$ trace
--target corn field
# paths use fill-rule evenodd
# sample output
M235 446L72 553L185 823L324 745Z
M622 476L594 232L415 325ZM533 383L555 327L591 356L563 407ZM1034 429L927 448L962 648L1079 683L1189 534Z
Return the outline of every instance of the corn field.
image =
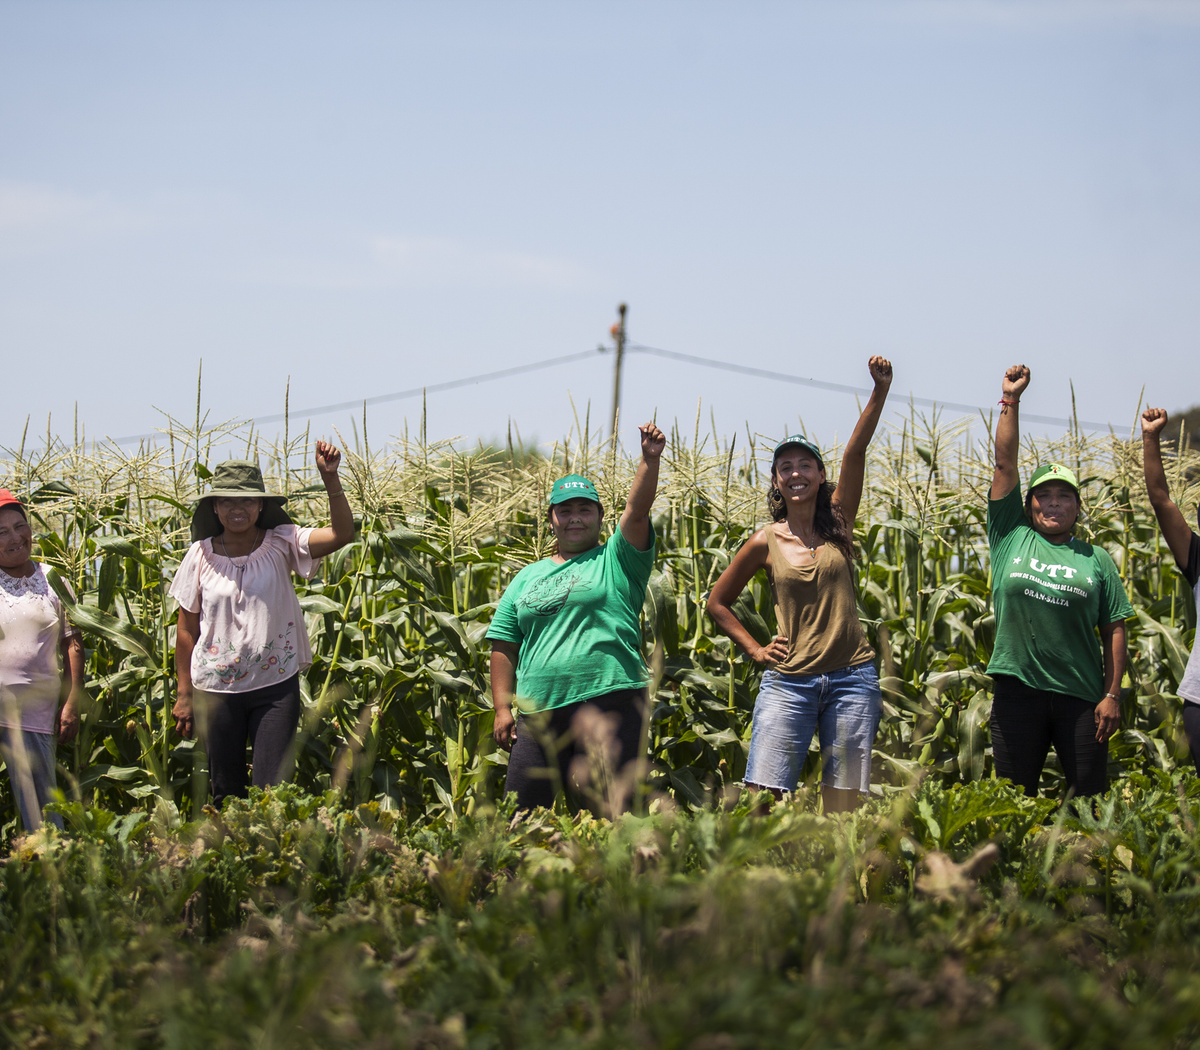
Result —
M314 664L302 679L306 707L298 742L296 785L316 795L334 790L347 806L374 804L411 822L460 820L501 795L506 755L493 743L485 632L501 591L521 566L550 552L544 499L553 478L574 471L594 478L610 525L617 520L635 465L625 448L599 439L585 420L553 448L479 447L468 451L405 434L378 451L357 434L341 469L359 529L354 542L326 560L313 582L296 581L314 652ZM319 524L327 510L311 464L312 434L235 440L232 427L205 428L199 417L193 427L174 424L161 442L128 453L116 446L46 437L2 452L3 484L29 499L37 557L57 567L79 598L73 617L86 634L89 705L76 741L59 749L67 799L116 811L151 811L163 800L182 814L198 814L207 790L203 752L173 729L175 610L165 591L187 547L191 504L217 462L233 455L258 458L300 524ZM981 427L913 413L873 443L858 528L861 613L878 654L885 706L874 762L880 788L930 777L946 786L990 778L988 659L993 635L984 511L991 478L990 445ZM694 809L723 796L743 775L758 671L705 618L705 594L741 544L765 519L765 467L773 440L752 434L723 436L700 417L671 429L654 516L659 555L644 609L644 646L653 698L648 789ZM1023 447L1022 477L1047 458L1070 464L1082 481L1085 511L1080 533L1112 553L1134 606L1122 728L1110 748L1113 775L1173 770L1187 759L1176 689L1194 637L1196 612L1145 499L1137 435L1095 437L1069 432L1061 440ZM769 588L761 575L743 592L737 614L764 641L774 627ZM1186 451L1167 461L1173 496L1189 516L1200 494L1194 455ZM18 827L6 780L0 788L0 820L8 836ZM1059 775L1052 762L1042 787L1053 792ZM820 753L812 752L805 776L816 777Z

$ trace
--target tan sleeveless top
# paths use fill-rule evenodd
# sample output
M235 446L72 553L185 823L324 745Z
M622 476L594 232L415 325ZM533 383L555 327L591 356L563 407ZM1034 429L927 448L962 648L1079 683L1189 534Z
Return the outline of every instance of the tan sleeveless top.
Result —
M875 654L859 621L852 565L839 548L827 542L820 547L814 562L799 566L791 563L781 551L773 525L766 525L769 554L767 567L774 601L779 634L789 638L789 656L774 669L787 674L820 674L842 669L873 659Z

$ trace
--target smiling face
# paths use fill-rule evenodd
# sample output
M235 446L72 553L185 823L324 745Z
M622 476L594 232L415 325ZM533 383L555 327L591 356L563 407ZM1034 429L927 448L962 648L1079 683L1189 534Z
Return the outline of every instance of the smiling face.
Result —
M11 572L31 567L32 532L29 524L21 510L15 506L11 505L0 508L0 569Z
M773 465L772 480L782 495L786 506L797 505L810 500L815 500L820 487L826 480L825 472L814 455L798 446L789 446L780 451Z
M602 507L592 499L574 498L549 506L549 521L558 546L558 552L564 559L588 551L598 545L603 512Z
M238 535L250 532L257 528L256 524L263 507L263 501L259 498L240 498L220 497L213 500L215 513L224 530L231 535Z
M1050 481L1037 486L1030 492L1029 515L1032 526L1037 532L1053 542L1066 542L1079 516L1080 504L1078 494L1071 486L1059 481Z

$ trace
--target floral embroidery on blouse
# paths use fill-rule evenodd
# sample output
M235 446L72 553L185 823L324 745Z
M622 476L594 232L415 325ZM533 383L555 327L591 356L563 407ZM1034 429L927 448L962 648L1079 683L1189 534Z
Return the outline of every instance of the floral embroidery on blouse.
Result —
M267 672L274 669L281 675L287 674L290 666L297 658L292 636L295 628L295 621L289 621L286 631L267 641L256 653L249 655L241 654L235 645L216 639L198 655L197 664L210 676L225 686L243 680L255 670Z

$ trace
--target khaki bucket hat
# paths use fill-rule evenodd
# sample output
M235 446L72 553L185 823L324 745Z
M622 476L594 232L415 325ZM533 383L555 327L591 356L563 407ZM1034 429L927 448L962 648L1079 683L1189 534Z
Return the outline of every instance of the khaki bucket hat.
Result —
M258 498L263 500L263 508L256 523L261 528L267 529L294 522L282 507L289 498L285 495L267 492L260 468L252 461L230 460L218 465L212 473L212 488L196 501L191 524L191 538L193 542L219 535L224 530L217 517L213 501L217 498Z

